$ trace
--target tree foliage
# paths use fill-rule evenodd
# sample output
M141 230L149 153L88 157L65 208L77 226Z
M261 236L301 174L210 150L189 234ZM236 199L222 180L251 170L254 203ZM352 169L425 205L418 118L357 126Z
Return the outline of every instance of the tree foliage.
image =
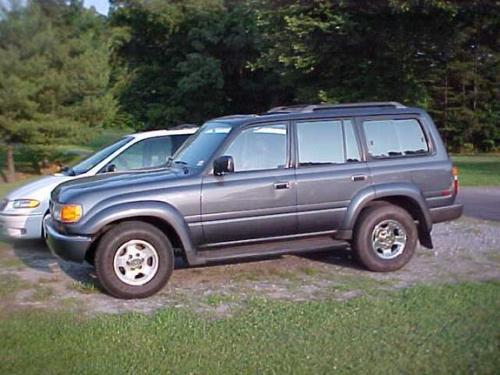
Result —
M486 0L456 2L444 0L390 0L373 2L369 0L240 0L141 1L127 0L114 0L110 24L115 28L114 53L116 66L121 67L120 100L123 109L141 127L164 127L180 121L198 122L215 115L244 112L259 112L274 105L300 103L394 100L426 108L433 115L450 147L458 150L466 142L473 143L477 149L487 150L500 143L498 73L500 16L498 3Z
M122 109L128 112L139 127L151 128L166 127L179 122L199 122L220 114L258 111L272 103L283 91L277 74L252 69L249 63L256 60L263 51L262 36L256 22L258 16L255 8L244 2L211 0L193 1L154 1L144 2L114 0L110 23L115 30L113 48L116 63L125 68L116 82L121 88L119 96Z
M426 108L436 121L450 149L456 150L471 149L489 151L500 145L499 63L500 5L492 0L453 1L445 0L112 0L109 18L104 18L84 8L81 0L10 0L10 7L0 7L0 135L7 144L20 142L47 145L88 133L87 129L92 126L125 124L137 129L166 128L184 122L198 123L215 116L238 113L258 113L277 105L304 103L394 100Z
M486 144L500 141L498 124L499 104L498 78L500 14L498 4L491 1L454 2L446 1L350 1L292 1L277 4L264 2L259 6L262 32L267 34L271 46L258 60L256 65L272 71L277 71L296 88L295 100L299 102L348 102L380 100L395 100L411 105L417 105L428 109L436 120L450 146L457 149L466 141L484 149Z
M38 155L41 161L50 153L54 144L76 139L85 140L89 127L96 127L107 121L111 121L114 115L115 101L108 89L110 71L109 60L109 52L106 42L106 25L104 20L84 8L81 1L40 0L27 2L26 6L12 3L6 12L6 16L0 23L0 135L5 144L22 143L33 145L38 151ZM8 169L13 172L12 166Z

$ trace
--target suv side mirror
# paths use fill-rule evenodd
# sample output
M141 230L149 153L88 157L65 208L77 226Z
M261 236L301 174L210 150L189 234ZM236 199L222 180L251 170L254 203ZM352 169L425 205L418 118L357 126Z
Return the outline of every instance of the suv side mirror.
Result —
M106 166L105 171L106 173L115 172L116 172L117 169L115 164L110 164Z
M219 158L215 159L213 165L214 171L214 175L221 176L225 174L226 173L233 173L234 171L234 161L232 157L233 156L220 156Z

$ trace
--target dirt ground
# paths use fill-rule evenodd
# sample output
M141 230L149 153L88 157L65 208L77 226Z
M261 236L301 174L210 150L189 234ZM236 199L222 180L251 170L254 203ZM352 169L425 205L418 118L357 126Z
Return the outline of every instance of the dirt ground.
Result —
M163 307L187 307L196 311L214 313L218 315L231 315L250 298L264 298L303 301L333 297L342 300L368 293L376 293L381 290L402 288L419 283L450 283L462 281L500 279L500 222L463 218L454 222L435 225L433 232L434 250L418 248L415 256L406 267L397 272L384 274L372 273L358 267L351 258L350 249L337 248L317 254L300 256L294 255L266 258L255 261L227 263L194 268L188 268L179 260L171 280L162 292L148 299L123 301L111 297L100 291L91 266L56 261L43 242L28 242L3 245L0 249L0 310L13 311L32 308L72 310L90 314L100 313L151 312Z

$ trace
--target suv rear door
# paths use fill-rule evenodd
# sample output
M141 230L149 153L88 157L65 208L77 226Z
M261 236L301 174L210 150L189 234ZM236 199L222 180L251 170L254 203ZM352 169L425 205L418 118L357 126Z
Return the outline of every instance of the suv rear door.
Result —
M323 118L317 119L298 120L293 123L296 136L296 168L298 229L298 233L309 233L331 231L338 229L352 198L362 189L369 185L371 180L368 167L363 159L355 125L352 119Z

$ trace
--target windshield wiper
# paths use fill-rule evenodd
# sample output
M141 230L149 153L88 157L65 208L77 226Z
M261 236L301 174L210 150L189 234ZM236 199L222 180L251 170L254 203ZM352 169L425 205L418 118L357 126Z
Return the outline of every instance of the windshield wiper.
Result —
M175 162L172 156L168 157L166 165L169 167L173 164L179 164L187 166L188 164L187 162L179 160L175 160Z
M73 168L71 167L66 166L62 168L61 167L60 172L66 175L67 176L76 176L76 174Z

